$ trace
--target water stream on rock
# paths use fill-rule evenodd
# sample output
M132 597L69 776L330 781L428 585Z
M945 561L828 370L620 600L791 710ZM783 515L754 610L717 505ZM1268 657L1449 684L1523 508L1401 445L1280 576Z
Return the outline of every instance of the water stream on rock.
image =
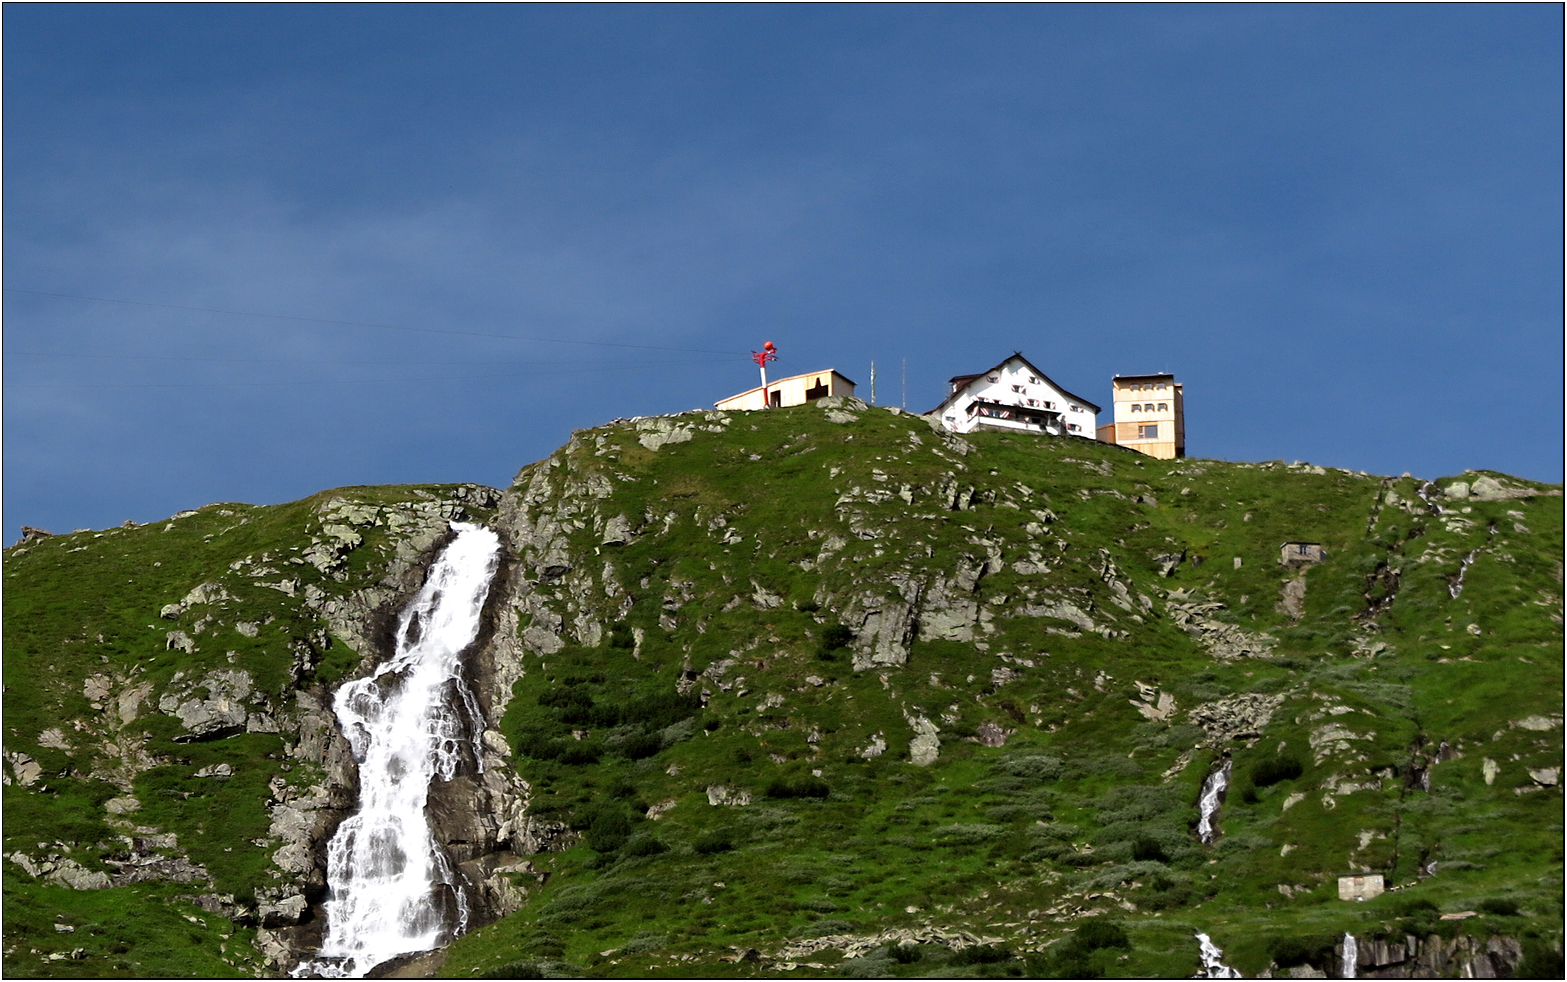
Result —
M1202 843L1210 843L1218 836L1218 830L1213 818L1218 810L1227 787L1232 767L1232 761L1226 758L1221 767L1210 773L1203 783L1199 801L1199 820L1197 826L1197 832Z
M333 707L359 766L360 800L358 811L343 822L329 844L325 938L317 958L298 967L295 976L360 977L390 958L436 948L465 930L469 913L453 867L433 838L425 810L431 782L456 778L465 761L482 761L476 741L483 728L479 708L462 675L461 654L477 637L482 609L498 564L499 536L482 526L453 522L456 535L432 567L422 589L399 616L394 655L370 677L347 682L336 691Z
M1358 946L1357 939L1351 934L1346 932L1343 939L1341 954L1340 978L1353 979L1357 978Z
M1222 960L1223 952L1215 945L1207 934L1198 932L1196 936L1200 949L1200 958L1204 973L1201 977L1212 979L1238 979L1243 977L1239 971L1223 964Z
M1479 550L1470 551L1463 559L1457 577L1449 587L1450 597L1456 599L1462 591L1467 570L1473 562Z

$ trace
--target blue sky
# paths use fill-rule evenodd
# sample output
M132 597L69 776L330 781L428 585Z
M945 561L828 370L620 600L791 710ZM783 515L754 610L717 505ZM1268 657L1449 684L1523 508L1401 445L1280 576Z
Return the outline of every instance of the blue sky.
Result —
M1562 10L1556 5L967 6L11 5L4 12L4 529L100 527L218 501L276 502L347 484L470 480L499 486L581 426L702 406L755 383L747 351L775 340L782 374L835 366L863 385L876 359L881 403L898 403L905 359L909 409L934 407L949 376L983 369L1018 349L1070 390L1107 406L1112 375L1171 370L1187 385L1189 454L1238 460L1287 459L1426 478L1481 467L1557 482L1562 472Z

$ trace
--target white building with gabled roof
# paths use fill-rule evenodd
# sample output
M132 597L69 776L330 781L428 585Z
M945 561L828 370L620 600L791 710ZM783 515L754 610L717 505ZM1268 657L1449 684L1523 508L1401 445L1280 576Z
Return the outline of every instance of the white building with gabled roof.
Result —
M1100 407L1063 389L1018 352L986 372L953 377L950 381L951 391L943 403L924 415L935 417L948 429L961 433L987 429L1078 436L1094 440L1096 433L1096 417Z

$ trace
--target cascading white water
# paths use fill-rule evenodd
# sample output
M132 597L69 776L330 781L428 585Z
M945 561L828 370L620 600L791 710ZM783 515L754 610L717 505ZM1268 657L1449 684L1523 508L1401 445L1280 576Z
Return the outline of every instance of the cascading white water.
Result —
M476 703L461 674L460 655L477 637L482 609L498 563L500 537L479 525L453 522L456 535L432 567L425 585L399 617L395 654L370 677L345 683L335 694L333 707L359 766L360 800L358 811L343 822L329 844L325 938L317 959L299 966L296 976L359 977L393 957L439 947L466 928L467 909L450 863L434 841L425 811L431 781L456 778L465 759L481 761L477 740L483 728Z
M1460 569L1455 580L1449 587L1450 597L1456 599L1462 592L1467 571L1472 564L1479 550L1473 550L1466 555L1461 562Z
M1358 947L1357 939L1351 934L1346 932L1343 939L1341 951L1341 968L1340 977L1347 979L1357 979Z
M1200 977L1212 979L1238 979L1243 977L1239 971L1223 964L1222 959L1223 952L1215 945L1207 934L1198 932L1195 936L1199 942L1200 958L1204 974Z
M1214 818L1227 788L1232 766L1230 759L1225 759L1221 767L1208 775L1203 784L1199 801L1199 819L1196 830L1202 843L1210 843L1216 838L1218 833Z

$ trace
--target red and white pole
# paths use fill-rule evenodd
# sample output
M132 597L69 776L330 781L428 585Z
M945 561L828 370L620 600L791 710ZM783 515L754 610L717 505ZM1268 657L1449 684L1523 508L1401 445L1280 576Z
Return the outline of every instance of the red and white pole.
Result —
M764 343L763 351L752 351L753 359L759 366L761 379L761 392L762 404L761 408L765 409L771 407L766 368L767 362L777 359L777 350L773 342L768 341Z

